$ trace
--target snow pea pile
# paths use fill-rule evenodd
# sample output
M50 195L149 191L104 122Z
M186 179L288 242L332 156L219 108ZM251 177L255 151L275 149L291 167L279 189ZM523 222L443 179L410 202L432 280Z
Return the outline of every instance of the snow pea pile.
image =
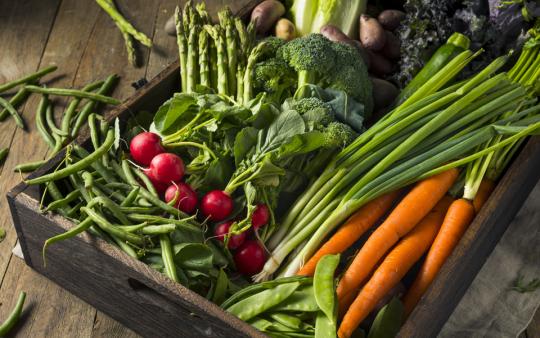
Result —
M327 255L319 261L313 278L300 276L294 277L282 278L249 286L236 293L221 305L223 308L272 337L330 337L335 335L337 319L337 301L335 293L334 273L339 262L339 255Z

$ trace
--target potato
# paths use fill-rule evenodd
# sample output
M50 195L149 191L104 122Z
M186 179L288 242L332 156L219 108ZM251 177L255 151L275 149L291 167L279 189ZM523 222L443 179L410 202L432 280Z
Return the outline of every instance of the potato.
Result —
M363 14L360 18L360 32L359 30L360 41L364 47L370 50L374 51L378 51L382 49L386 41L386 36L385 32L383 28L377 20L367 15Z
M401 21L405 16L405 14L403 11L392 9L388 9L390 10L385 10L381 12L378 16L378 20L383 27L388 30L392 31L396 29L399 25Z
M174 15L170 17L165 24L164 27L165 32L169 35L174 36L176 35L176 28Z
M400 54L400 43L401 43L399 39L396 35L391 32L387 30L385 30L386 38L386 42L381 52L384 56L390 59L395 59L399 58Z
M336 26L328 24L321 27L320 32L321 34L330 40L336 42L341 42L349 44L357 48L365 63L368 69L369 67L370 59L365 49L360 42L361 41L355 40L350 38L345 34Z
M280 18L276 24L275 29L275 36L284 40L289 41L295 38L296 36L296 29L294 24L289 20L285 18Z
M276 0L266 0L261 3L255 7L251 14L251 22L256 21L255 27L257 34L263 35L267 33L274 25L280 17L284 15L285 11L284 5L280 2Z
M367 49L370 59L370 69L369 67L370 72L374 74L379 76L383 76L388 74L392 71L393 65L388 59L379 53L375 53Z
M378 78L371 77L371 80L373 85L373 89L374 109L376 111L381 109L387 107L392 104L399 93L399 91L395 85L388 81Z

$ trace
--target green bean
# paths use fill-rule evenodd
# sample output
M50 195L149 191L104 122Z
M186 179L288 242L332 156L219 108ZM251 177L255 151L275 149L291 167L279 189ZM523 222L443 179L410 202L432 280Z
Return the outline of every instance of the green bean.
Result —
M20 104L28 97L29 93L23 86L9 101L10 105L15 109L17 109ZM8 114L8 110L4 108L0 112L0 121L4 121Z
M124 225L129 225L130 223L126 216L122 211L120 207L110 199L104 196L99 196L95 198L87 205L87 208L91 208L95 205L97 204L101 205L107 209Z
M111 183L116 182L118 181L111 170L105 167L104 167L102 163L98 161L95 161L90 164L94 170L98 172L100 176L104 178L107 183ZM82 147L78 145L74 145L73 149L76 154L82 159L86 158L91 155L90 154L87 150Z
M124 182L129 183L121 165L117 162L113 160L109 162L110 163L116 175L120 177ZM130 184L129 184L130 186L132 185Z
M141 197L139 197L136 202L139 206L148 207L150 207L154 205L147 200Z
M100 135L103 137L106 133L109 127L109 124L107 120L105 119L101 119L100 122ZM109 155L108 153L104 155L102 159L103 165L107 167L109 166ZM104 140L100 139L100 143L101 142Z
M150 180L147 175L140 170L136 170L138 169L134 170L135 173L144 184L147 190L153 195L158 198L159 198L159 195L155 188L153 184Z
M192 218L177 220L178 219L167 218L159 216L142 214L137 214L133 213L127 215L128 218L134 221L146 222L155 223L171 223L186 230L194 232L201 233L201 229L197 226L190 222Z
M130 185L125 183L117 182L109 182L111 183L106 183L105 186L111 189L120 189L126 191L132 191L133 189L134 188Z
M321 310L335 326L336 318L335 314L337 307L334 282L334 273L339 263L340 257L339 255L326 255L321 258L316 267L314 275L314 283L313 283L316 302Z
M96 115L95 113L91 113L88 117L88 124L90 132L91 140L92 143L94 148L95 149L99 148L100 141L98 131L96 125Z
M65 137L70 135L66 132L58 128L54 120L54 108L52 104L49 104L49 105L46 110L46 114L45 115L47 124L52 133Z
M295 290L300 286L300 282L290 282L292 283L281 284L272 289L268 289L244 299L226 309L229 312L235 315L239 318L245 321L250 319L279 304L285 300L294 293Z
M107 137L104 143L97 149L91 154L87 157L64 168L54 172L32 179L26 181L27 184L31 185L45 183L49 181L59 180L72 174L80 171L86 168L99 159L112 145L114 141L114 130L109 130Z
M144 223L133 225L118 225L116 224L114 225L125 231L130 232L137 232L141 230L146 226L148 226L148 223L146 222L142 222Z
M74 139L85 122L86 123L88 116L94 109L96 105L95 101L91 101L86 103L79 113L77 117L71 132L71 135ZM108 93L109 91L115 83L117 79L116 75L112 75L107 78L103 84L97 92L97 94L91 93L97 95L102 95Z
M101 215L92 209L87 207L82 207L81 211L89 216L100 228L106 232L116 236L121 239L132 243L138 245L144 245L145 241L144 237L124 231L113 225L106 219Z
M101 95L101 94L74 89L56 88L48 88L32 85L27 85L26 88L31 92L44 94L51 95L64 96L68 96L88 99L112 105L117 105L122 102L112 97Z
M160 234L160 246L162 250L162 257L164 265L165 274L174 281L179 282L179 279L177 274L176 267L174 260L174 256L169 236L166 234Z
M80 177L77 175L70 175L69 178L74 187L80 191L82 196L86 203L90 203L92 199L90 196L88 191L84 188L84 184L80 181ZM54 183L54 181L50 181L49 183Z
M49 161L45 159L46 160L40 160L29 162L24 163L16 165L13 170L16 172L21 172L23 173L32 172L36 170Z
M127 254L132 257L136 259L139 259L139 256L135 250L128 244L115 235L111 234L109 234L115 243Z
M91 189L94 185L94 180L92 175L87 171L82 171L81 176L83 180L84 184L84 187L87 189Z
M66 232L60 234L50 238L46 240L42 249L42 257L45 266L46 264L46 251L49 246L53 244L67 239L72 238L85 231L93 224L92 220L88 216L86 219L75 226Z
M58 66L50 66L45 68L44 68L32 74L26 76L22 78L5 83L1 85L0 86L0 92L3 92L15 87L21 84L30 83L34 82L43 76L56 70Z
M69 134L72 119L80 102L81 102L81 98L73 98L70 102L66 110L65 110L63 118L61 124L61 128L64 132ZM87 85L82 88L82 91L92 91L102 86L105 81L99 81Z
M59 200L64 198L64 197L58 188L56 184L56 183L51 181L46 184L46 188L51 197L55 200Z
M83 203L82 201L79 201L77 204L67 211L66 216L66 217L73 218L78 211L79 213L80 208L82 207Z
M65 198L58 200L56 200L50 203L42 212L53 211L59 208L67 206L68 204L77 199L81 196L81 192L78 190L72 190Z
M173 206L169 205L153 195L152 193L145 189L146 188L141 187L140 191L140 195L144 198L151 202L151 203L165 211L170 213L174 215L177 215L184 218L189 216L184 213L180 211ZM140 185L135 179L132 174L131 169L127 160L122 160L122 167L128 183L135 187Z
M159 225L148 225L142 228L141 230L142 234L149 235L168 234L176 230L176 226L173 224L163 224Z
M7 335L10 330L14 327L19 319L23 309L24 303L26 298L26 294L25 292L21 292L19 296L18 300L14 308L8 317L2 325L0 325L0 337L3 337Z
M138 187L134 187L136 188L133 188L125 199L121 202L120 206L123 207L131 206L137 197L139 193L140 188Z
M17 126L22 129L25 129L25 125L23 120L22 118L17 111L11 104L11 103L4 99L5 98L0 97L0 107L3 107L3 109L7 110L8 113L13 116L14 119Z
M0 166L3 165L4 162L7 157L7 156L9 152L9 148L5 148L0 150Z
M161 211L161 209L156 207L150 207L152 208L146 207L139 207L135 206L131 207L120 207L123 213L140 213L153 214Z
M115 199L116 201L121 202L125 200L126 196L120 192L116 190L111 189L105 185L98 182L103 178L99 178L95 181L94 186L97 188L103 191L107 196Z
M307 284L311 284L313 280L311 277L301 276L294 276L292 277L286 277L259 283L250 285L242 289L234 294L224 302L221 306L223 308L227 308L247 297L258 293L264 290L273 288L278 286L278 285L290 283L294 282L298 282L303 285Z
M47 108L49 104L47 95L43 95L41 99L36 113L35 120L37 129L40 133L44 140L49 146L51 149L55 147L56 143L54 139L48 131L44 122L45 117Z

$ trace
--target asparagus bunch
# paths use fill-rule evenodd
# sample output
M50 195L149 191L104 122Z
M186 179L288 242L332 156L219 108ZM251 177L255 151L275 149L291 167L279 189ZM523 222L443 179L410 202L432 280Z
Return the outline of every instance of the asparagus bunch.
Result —
M177 6L175 13L175 21L180 64L181 88L183 92L197 92L197 86L203 86L212 90L217 93L235 98L240 103L245 99L244 90L244 79L249 56L253 48L255 40L255 32L253 24L247 26L238 18L234 17L230 9L226 8L218 13L219 23L213 24L204 3L199 3L195 6L189 0L181 11Z

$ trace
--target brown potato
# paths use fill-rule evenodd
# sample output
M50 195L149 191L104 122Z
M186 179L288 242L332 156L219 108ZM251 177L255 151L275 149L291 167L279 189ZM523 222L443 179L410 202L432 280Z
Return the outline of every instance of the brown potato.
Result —
M368 52L362 45L359 40L351 40L352 44L356 47L363 59L365 63L368 70L370 69L371 65L371 60L370 56Z
M262 35L267 33L274 25L280 17L284 15L285 11L284 5L280 2L276 0L266 0L261 3L255 7L251 14L251 21L256 21L255 27L257 33Z
M345 34L336 26L328 24L321 27L320 32L321 34L330 40L336 42L341 42L349 44L357 48L365 63L368 69L369 69L370 58L365 49L360 42L361 41L355 40L350 38Z
M395 59L399 58L400 54L400 45L401 43L399 39L396 35L391 32L387 30L385 30L386 38L386 42L381 52L384 56L390 59Z
M384 46L386 41L386 37L385 32L383 28L377 20L367 15L363 14L360 18L360 29L359 33L361 42L364 47L368 49L373 51L377 51L381 50Z
M398 89L395 85L388 81L378 78L371 77L371 80L373 85L373 89L374 109L376 111L381 109L387 107L392 104L399 93Z
M383 76L388 74L392 72L393 65L388 59L379 53L375 53L369 50L367 50L370 57L370 69L369 67L370 72L374 74L379 76Z
M165 32L169 35L174 36L176 35L176 28L174 15L170 17L165 24L164 27Z
M275 29L275 36L284 40L289 41L295 38L296 36L296 29L294 24L289 20L285 18L280 18L276 24Z
M401 21L405 16L405 14L403 11L392 9L388 9L390 10L385 10L381 12L378 16L378 20L383 27L388 30L392 31L396 29L399 25Z

